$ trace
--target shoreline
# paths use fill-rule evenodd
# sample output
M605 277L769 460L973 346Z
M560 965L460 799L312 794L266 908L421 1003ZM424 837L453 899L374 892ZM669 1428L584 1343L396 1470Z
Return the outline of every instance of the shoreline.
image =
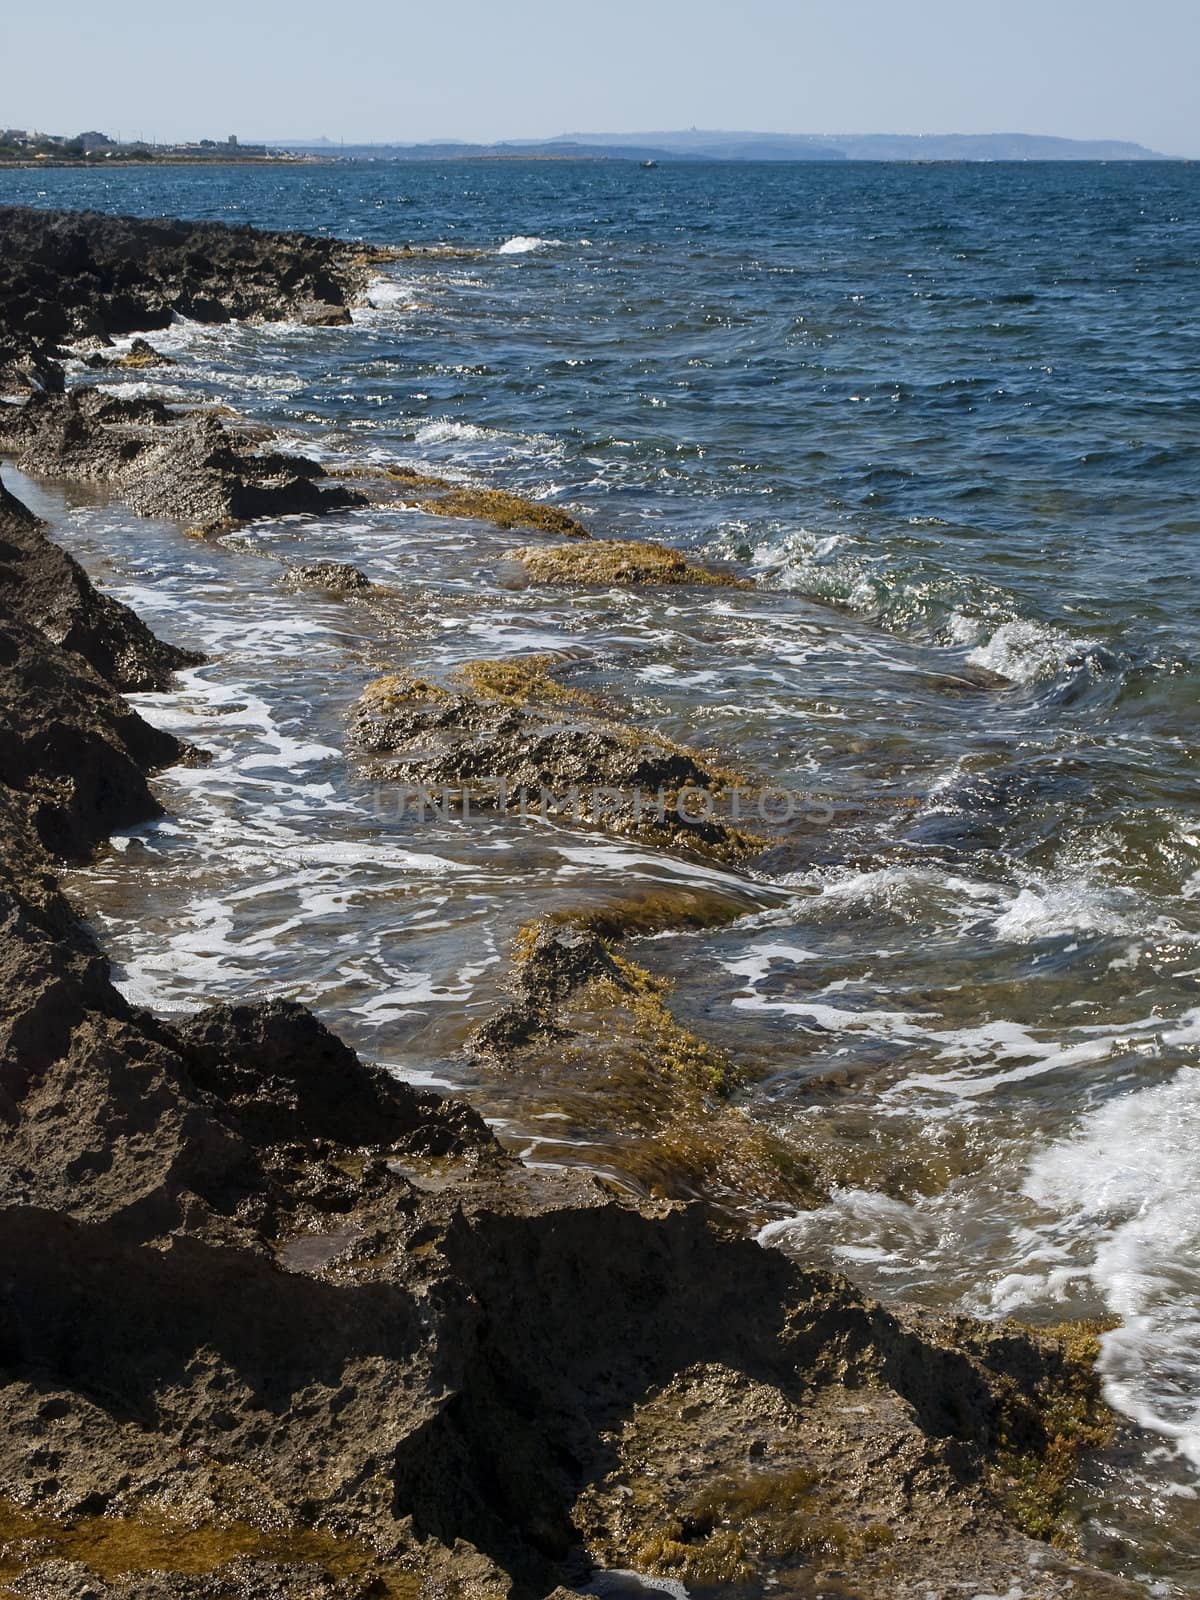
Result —
M766 1580L802 1585L845 1570L865 1595L968 1586L997 1593L1034 1558L1047 1594L1123 1595L1139 1589L1074 1567L1029 1531L1060 1532L1065 1473L1113 1427L1099 1404L1087 1329L1052 1338L998 1325L897 1316L861 1299L848 1283L713 1229L701 1207L632 1202L589 1174L534 1173L503 1153L467 1106L381 1080L299 1006L223 1005L169 1026L125 1005L53 889L50 851L78 856L155 804L144 773L178 756L117 698L138 672L101 641L144 642L131 613L112 608L7 495L0 516L20 556L0 591L18 707L47 675L60 688L20 725L24 783L0 790L17 916L3 1002L9 1016L4 1137L20 1145L23 1171L0 1214L19 1287L0 1312L18 1375L2 1392L17 1445L63 1422L54 1484L29 1474L20 1448L0 1462L10 1537L31 1547L21 1571L0 1573L15 1593L48 1595L46 1564L97 1569L97 1521L119 1531L131 1566L100 1569L105 1595L148 1594L146 1572L164 1573L153 1520L167 1496L175 1550L268 1583L272 1594L472 1594L586 1593L589 1566L638 1567L710 1592L755 1594ZM334 514L350 492L300 457L269 456L221 420L55 391L52 350L15 340L36 389L23 411L22 460L105 484L129 504L211 528L296 506ZM557 1027L555 1011L597 979L640 1002L630 1013L694 1076L689 1114L718 1126L716 1071L614 948L629 926L541 926L522 957L512 1013L495 1031L502 1050ZM463 726L510 719L510 750L520 760L540 710L572 689L545 671L532 683L485 677L458 693ZM364 709L380 748L394 758L430 695L396 684ZM42 752L34 730L47 715L102 755L107 798L82 792L83 758ZM402 475L385 486L404 504L446 505L453 487ZM624 758L592 708L579 708L590 760ZM307 302L345 310L366 267L341 246L339 296ZM182 291L226 313L246 279L232 272L224 282ZM159 1346L140 1358L123 1344L132 1317L153 1328ZM538 510L511 497L466 503L515 520ZM136 1435L105 1417L111 1394L145 1420ZM592 560L601 542L558 526L547 533ZM674 927L721 909L673 904L658 911ZM155 1581L155 1597L202 1592L179 1572ZM305 251L324 242L260 235L264 252ZM16 593L34 597L34 629L7 616ZM209 1451L222 1469L178 1461L180 1442ZM314 1449L338 1464L317 1486L306 1463ZM86 1325L98 1347L81 1359L71 1340ZM700 1458L707 1487L698 1499L688 1462ZM62 1022L29 1007L49 993ZM80 308L104 336L104 306ZM85 1260L104 1266L79 1288ZM143 670L162 683L167 660Z

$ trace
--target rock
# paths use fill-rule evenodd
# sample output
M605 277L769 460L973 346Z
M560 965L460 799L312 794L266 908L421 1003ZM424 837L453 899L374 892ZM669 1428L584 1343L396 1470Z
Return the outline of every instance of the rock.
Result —
M35 388L62 386L61 368L53 380L45 375L67 342L81 338L105 338L166 327L176 313L203 322L239 318L310 320L328 324L349 322L348 302L362 293L371 271L360 247L300 234L269 233L231 224L147 219L37 208L0 207L0 383Z
M623 585L685 584L747 588L755 586L750 580L699 566L676 550L653 541L592 540L587 545L559 546L527 546L507 552L504 559L520 562L527 575L535 582L564 585L614 584Z
M372 587L369 578L358 568L348 564L329 561L323 561L292 568L288 574L288 582L297 587L324 589L334 593L345 593L364 590Z
M591 538L588 531L580 522L559 507L501 490L448 484L441 480L427 480L445 490L434 495L424 495L415 502L425 510L437 515L485 521L504 529L528 527L581 539ZM413 483L419 488L422 480L416 478Z
M159 352L142 337L136 337L125 354L107 364L119 368L137 370L151 367L176 365L175 361Z
M343 305L333 305L322 302L312 301L300 304L297 308L297 319L306 326L317 327L338 327L350 325L353 319L348 308Z
M605 937L592 926L587 912L543 918L525 925L515 942L507 985L511 998L475 1028L469 1042L484 1067L512 1081L512 1098L524 1117L543 1115L560 1119L603 1160L655 1198L707 1199L717 1208L735 1208L740 1218L768 1222L784 1208L793 1213L821 1204L829 1195L788 1141L744 1111L734 1100L746 1077L736 1061L681 1024L670 1008L671 986L618 948L618 940L647 923L631 905L626 922L618 905L595 918ZM656 921L650 912L648 927L685 925L689 916L729 921L729 902L702 907L689 895L678 906L679 916ZM503 1090L493 1096L505 1110Z
M507 491L454 481L405 466L380 466L359 462L338 474L372 482L374 502L383 505L400 505L416 507L438 516L489 523L503 530L522 527L578 539L592 538L586 527L563 508Z
M256 517L323 513L366 503L365 496L340 484L325 485L323 467L308 458L258 448L211 412L171 413L160 401L147 397L129 399L84 387L62 395L35 395L23 407L0 410L0 445L17 452L22 469L49 476L63 476L107 483L142 515L166 517L207 530L222 530Z
M746 860L761 851L764 841L717 815L717 802L735 778L704 755L634 725L594 696L563 686L554 675L557 665L544 656L467 663L455 681L442 686L402 675L384 676L366 688L353 712L352 737L362 751L378 759L378 775L414 790L467 790L472 808L541 811L584 826L601 826L718 860Z
M0 767L7 789L20 795L29 813L35 833L48 850L74 858L85 854L106 834L156 815L159 809L147 786L145 772L180 759L185 750L173 737L150 726L82 658L57 649L36 629L3 609L0 613Z
M42 523L9 494L0 480L0 599L10 611L34 625L52 642L81 655L101 677L121 692L165 690L174 671L201 662L201 654L158 640L132 610L95 589L77 562L45 536Z
M407 1150L431 1155L466 1154L470 1149L489 1147L493 1140L483 1121L463 1105L450 1105L437 1095L413 1093L382 1072L372 1071L304 1008L289 1002L275 1001L253 1006L216 1006L178 1025L175 1029L192 1082L236 1114L238 1133L255 1145L325 1139L352 1146L405 1144Z

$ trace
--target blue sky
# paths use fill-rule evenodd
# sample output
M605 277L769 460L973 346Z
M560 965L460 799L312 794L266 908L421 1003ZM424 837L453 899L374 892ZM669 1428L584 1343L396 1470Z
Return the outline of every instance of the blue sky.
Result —
M375 0L337 7L320 0L128 0L110 7L89 0L58 0L53 6L10 5L0 17L0 124L69 132L90 128L162 140L238 133L242 139L325 136L350 140L541 137L579 129L620 131L693 126L795 132L1029 132L1134 139L1170 154L1200 156L1200 4L1195 0L1016 0L983 6L978 0L660 0L454 0L454 4Z

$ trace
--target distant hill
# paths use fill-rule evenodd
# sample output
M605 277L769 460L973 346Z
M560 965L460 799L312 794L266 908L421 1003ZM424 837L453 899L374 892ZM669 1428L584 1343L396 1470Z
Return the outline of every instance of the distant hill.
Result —
M571 134L540 141L508 141L486 144L451 141L416 144L338 144L325 139L307 142L272 140L272 148L362 160L518 159L684 161L1085 161L1164 160L1169 158L1138 144L1124 141L1087 141L1026 134L941 135L799 135L693 130L668 132Z
M692 131L621 134L576 134L564 136L567 140L620 147L627 141L693 159L778 160L837 158L853 160L972 160L976 161L1051 160L1160 160L1169 158L1133 142L1072 140L1053 136L1009 133L969 135L790 135L744 132Z
M598 141L579 141L560 137L543 141L517 141L489 144L448 141L413 144L341 144L326 140L309 142L275 141L272 147L301 153L355 160L394 160L419 161L469 159L620 160L682 161L712 159L708 156L641 145L636 141L615 144ZM818 159L840 159L822 153Z

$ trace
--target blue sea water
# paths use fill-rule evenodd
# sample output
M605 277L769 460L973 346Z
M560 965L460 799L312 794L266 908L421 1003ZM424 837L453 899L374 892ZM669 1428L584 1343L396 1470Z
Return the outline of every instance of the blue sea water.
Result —
M386 270L351 329L174 327L153 339L180 364L150 379L177 399L218 399L339 462L403 459L571 504L598 534L654 537L741 564L761 580L753 596L558 595L512 590L498 559L515 538L417 513L368 512L318 525L264 524L213 548L56 486L27 486L76 550L163 630L206 642L214 661L145 709L219 752L215 765L168 780L173 813L79 880L133 994L166 1007L260 985L301 995L398 1070L466 1088L535 1159L609 1161L579 1127L555 1134L556 1101L471 1080L459 1054L464 1025L494 1002L512 932L536 908L706 870L596 837L494 824L397 836L340 754L345 709L373 670L556 647L587 655L598 681L671 735L704 741L786 785L832 798L838 821L752 874L724 874L752 913L732 929L655 946L687 1021L755 1062L751 1106L837 1181L820 1211L768 1222L769 1243L847 1269L880 1295L1046 1322L1084 1315L1117 1319L1102 1355L1109 1398L1142 1432L1079 1488L1090 1555L1185 1594L1200 1589L1200 817L1196 784L1200 734L1200 167L1184 164L692 165L466 163L0 172L0 201L210 218L464 252L415 257ZM316 554L355 562L409 595L410 615L367 639L336 603L283 590L263 575Z

